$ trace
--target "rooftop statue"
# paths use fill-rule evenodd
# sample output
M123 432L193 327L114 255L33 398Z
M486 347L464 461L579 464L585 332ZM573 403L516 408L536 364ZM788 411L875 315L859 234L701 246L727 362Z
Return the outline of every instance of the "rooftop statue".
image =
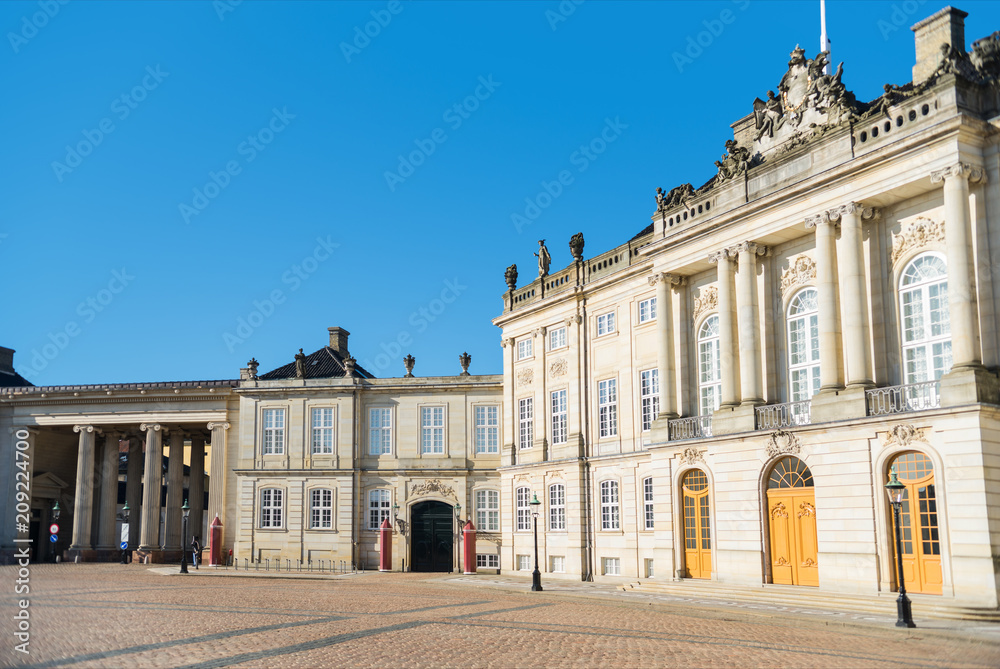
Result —
M691 183L684 183L672 189L664 195L662 188L657 188L656 196L657 206L657 211L662 211L682 204L695 195L695 190Z
M539 251L533 254L538 258L539 276L542 277L548 275L551 261L551 257L545 245L545 240L538 240L539 247Z
M300 348L298 354L294 355L295 362L296 378L305 378L305 363L306 357L303 352L303 348Z
M716 183L722 183L735 177L746 173L750 163L750 151L743 147L740 147L735 140L727 140L725 146L727 150L727 154L723 155L720 161L715 161L715 165L719 168Z
M773 89L767 92L767 101L763 101L758 98L754 100L754 114L756 127L758 131L754 139L756 142L766 133L768 137L773 137L775 131L779 129L785 122L784 111L781 101L776 98Z

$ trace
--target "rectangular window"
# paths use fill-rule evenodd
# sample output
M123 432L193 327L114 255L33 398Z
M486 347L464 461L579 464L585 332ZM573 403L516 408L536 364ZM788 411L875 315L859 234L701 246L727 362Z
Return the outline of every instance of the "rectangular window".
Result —
M328 489L317 489L311 491L310 516L310 525L311 529L332 529L332 490Z
M531 337L528 337L517 341L517 359L521 360L532 357L533 353L533 341Z
M610 480L600 483L601 503L601 526L603 530L620 530L619 490L617 481Z
M646 578L654 578L654 559L650 558L645 558L645 566Z
M421 438L422 448L422 454L444 454L444 407L421 407L421 414L422 436Z
M312 411L312 454L333 454L334 432L334 408L314 408Z
M530 491L528 487L520 487L515 490L516 513L516 529L519 531L529 531L532 529L531 525L530 496Z
M520 571L532 571L531 562L531 556L526 554L520 554L516 556L517 569Z
M519 401L519 449L525 449L533 447L533 398L524 398Z
M615 316L614 312L608 312L597 317L597 336L601 336L615 332Z
M653 479L651 477L643 479L644 518L644 529L649 530L654 529L654 509L653 486Z
M554 555L550 557L550 572L555 573L565 573L565 556L558 556Z
M656 297L644 300L639 303L639 323L642 324L656 319Z
M499 433L498 406L475 406L475 445L477 454L492 453L498 453Z
M263 454L284 454L284 409L265 409L263 412Z
M557 531L566 530L565 501L565 488L563 484L554 484L549 486L549 529Z
M391 454L392 432L392 408L372 408L369 412L369 432L370 438L369 453L373 455Z
M642 431L649 431L659 412L660 406L660 395L658 369L653 369L640 372L641 421Z
M500 530L499 510L500 506L499 492L490 490L480 490L475 492L476 510L476 526L478 531L490 531L494 532Z
M620 575L620 558L602 558L602 574L607 575L616 576Z
M476 560L477 564L477 568L492 568L499 569L500 566L499 561L499 554L477 554Z
M381 526L383 521L390 518L390 490L373 490L369 492L369 517L368 528L371 530L378 530Z
M601 438L608 437L612 437L617 435L617 404L616 379L609 379L599 382L599 434Z
M565 326L549 330L549 350L556 350L567 346L567 334Z
M554 445L567 443L567 390L563 389L551 393L551 412L552 444Z
M266 488L261 491L260 524L260 528L283 528L283 489Z

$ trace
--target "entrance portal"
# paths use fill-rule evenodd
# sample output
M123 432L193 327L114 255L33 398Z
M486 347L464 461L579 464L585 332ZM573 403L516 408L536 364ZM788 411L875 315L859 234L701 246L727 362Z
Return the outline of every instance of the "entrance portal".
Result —
M438 501L428 501L415 504L411 512L412 538L411 561L413 571L436 572L452 572L453 564L454 515L451 505Z

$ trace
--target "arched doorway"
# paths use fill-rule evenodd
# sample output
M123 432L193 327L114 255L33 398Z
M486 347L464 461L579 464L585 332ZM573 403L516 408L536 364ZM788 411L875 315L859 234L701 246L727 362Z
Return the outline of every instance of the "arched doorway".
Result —
M694 469L687 472L682 479L682 502L683 514L685 573L686 578L706 579L710 578L712 566L711 553L711 531L708 477L703 470Z
M451 572L453 567L454 518L453 507L441 501L427 501L414 504L411 511L412 538L411 549L411 563L413 571L434 572Z
M767 485L767 497L772 583L779 584L818 586L817 545L815 499L812 473L799 458L789 456L778 461L771 470Z
M908 591L932 594L942 594L942 572L934 470L932 461L924 454L917 452L905 452L895 457L890 465L896 472L899 481L906 486L900 512L904 581ZM895 526L893 522L893 548L895 549ZM916 499L916 510L911 504ZM893 565L897 564L894 556Z

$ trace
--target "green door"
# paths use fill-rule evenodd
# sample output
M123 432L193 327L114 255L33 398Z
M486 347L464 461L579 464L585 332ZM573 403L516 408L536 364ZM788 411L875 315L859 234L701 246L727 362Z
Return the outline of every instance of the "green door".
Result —
M428 501L414 505L412 511L412 552L411 561L413 571L436 572L451 572L453 567L454 516L452 507L442 502Z

